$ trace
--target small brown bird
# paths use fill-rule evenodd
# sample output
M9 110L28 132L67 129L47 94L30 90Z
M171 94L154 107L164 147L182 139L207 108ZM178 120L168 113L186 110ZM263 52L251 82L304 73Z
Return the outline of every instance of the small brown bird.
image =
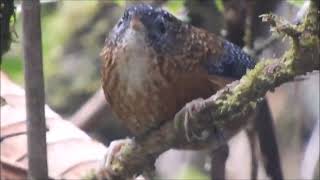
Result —
M106 42L105 46L102 52L103 63L102 70L103 87L105 95L113 111L127 128L137 137L145 135L149 132L158 128L166 121L172 120L174 116L185 104L194 99L199 98L207 98L233 80L238 79L245 74L247 70L254 67L255 62L248 56L237 46L206 31L192 26L179 20L164 10L143 4L139 4L126 9L123 16L115 26Z

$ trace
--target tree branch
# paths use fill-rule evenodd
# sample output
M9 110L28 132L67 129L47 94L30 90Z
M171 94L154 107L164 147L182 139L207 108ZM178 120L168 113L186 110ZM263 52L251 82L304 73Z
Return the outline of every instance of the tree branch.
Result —
M305 74L320 69L319 54L320 47L318 34L319 32L318 6L315 5L316 1L312 1L307 16L302 25L294 26L284 21L273 15L268 15L264 16L274 27L279 32L288 36L293 40L291 46L283 56L279 59L269 59L259 62L254 69L249 72L239 81L235 81L209 98L204 100L196 100L188 104L176 114L174 120L168 121L157 130L152 132L147 136L142 139L130 141L120 149L120 151L113 160L111 164L114 179L125 179L139 174L148 167L153 164L156 158L165 151L179 144L202 144L207 142L214 143L214 146L221 144L221 138L228 139L241 129L246 123L246 119L254 112L256 105L265 95L268 91L272 90L282 84L293 80L296 76ZM192 135L190 140L186 135L191 132L194 134L201 134L203 138L195 138ZM104 173L102 170L98 176Z

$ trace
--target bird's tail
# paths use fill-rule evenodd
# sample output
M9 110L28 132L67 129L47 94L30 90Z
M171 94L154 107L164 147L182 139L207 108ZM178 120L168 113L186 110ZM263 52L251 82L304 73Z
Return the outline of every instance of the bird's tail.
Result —
M259 140L261 152L262 153L267 174L274 180L283 180L283 176L282 171L280 160L279 150L276 138L274 127L273 118L272 118L270 109L267 101L266 97L262 102L258 104L257 111L257 113L255 121L255 129L256 129Z

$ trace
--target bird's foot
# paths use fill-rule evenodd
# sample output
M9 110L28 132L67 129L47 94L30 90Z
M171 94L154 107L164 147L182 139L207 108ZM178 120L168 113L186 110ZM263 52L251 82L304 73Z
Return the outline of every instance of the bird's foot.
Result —
M119 153L121 149L121 147L127 144L132 140L130 139L122 139L120 140L116 140L111 142L108 148L107 152L104 157L102 161L100 166L98 175L98 179L105 179L110 180L115 173L111 167L114 157L116 157L117 153Z
M280 65L282 65L278 62L271 64L267 67L267 70L266 68L267 73L272 74L280 68L281 68Z
M205 139L209 136L209 132L205 131L201 132L201 134L199 135L195 133L192 129L192 126L190 120L192 120L194 113L198 112L202 110L204 105L203 100L204 99L198 98L200 99L196 99L186 104L186 110L184 120L184 126L186 138L190 143L193 139L199 140L203 140Z

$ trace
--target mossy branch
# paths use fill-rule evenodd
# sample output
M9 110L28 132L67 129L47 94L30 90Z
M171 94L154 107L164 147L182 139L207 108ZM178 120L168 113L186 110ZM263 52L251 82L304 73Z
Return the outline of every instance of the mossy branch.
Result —
M228 139L241 129L245 125L247 120L255 109L257 103L270 91L284 83L291 81L297 76L320 69L319 52L320 47L319 42L319 11L316 1L312 1L310 5L309 12L301 25L293 25L282 19L273 15L264 15L263 20L270 22L274 29L281 34L289 36L292 40L291 46L280 59L266 59L257 64L255 68L249 72L239 81L235 81L206 100L196 100L186 105L181 111L177 113L173 121L168 121L156 131L151 132L148 136L138 140L128 140L126 145L123 146L112 162L111 167L114 174L110 175L114 179L125 179L140 174L147 169L153 166L155 159L162 153L167 150L180 144L191 144L199 147L209 141L218 145L222 142L221 137ZM100 171L98 177L105 177L105 171Z

